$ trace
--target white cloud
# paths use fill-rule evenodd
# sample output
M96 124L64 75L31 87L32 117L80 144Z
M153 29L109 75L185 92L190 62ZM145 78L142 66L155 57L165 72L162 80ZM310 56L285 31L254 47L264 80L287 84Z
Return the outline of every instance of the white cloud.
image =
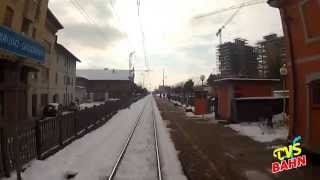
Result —
M140 10L141 20L146 39L145 43L148 54L148 60L153 71L149 73L148 78L143 78L142 72L137 71L136 81L141 82L145 79L145 85L151 84L150 87L155 87L162 83L162 68L166 69L166 80L167 84L174 84L192 77L196 78L202 74L208 75L216 67L216 51L215 46L219 43L218 39L214 34L231 15L234 11L229 11L195 21L193 19L194 16L227 7L235 4L239 4L239 0L196 0L198 1L190 0L140 0L141 4ZM110 4L110 0L94 0L90 1L84 0L78 0L86 11L98 24L98 26L90 26L76 9L72 7L68 1L62 0L55 0L50 4L57 16L65 25L65 29L59 34L61 42L73 51L83 62L78 66L81 68L101 68L105 67L114 68L120 68L124 69L128 67L128 55L130 51L135 50L137 55L134 62L136 69L145 69L141 35L136 5L136 1L128 0L112 0L115 12L119 16L120 22L113 17ZM267 34L274 33L282 34L281 23L279 13L276 9L270 7L266 4L242 8L239 13L223 31L223 41L230 41L237 37L247 38L250 44L253 44ZM96 29L103 31L107 38L105 40L96 35L90 36ZM80 30L79 23L87 23L81 27L87 27ZM126 37L126 32L129 36L130 45Z

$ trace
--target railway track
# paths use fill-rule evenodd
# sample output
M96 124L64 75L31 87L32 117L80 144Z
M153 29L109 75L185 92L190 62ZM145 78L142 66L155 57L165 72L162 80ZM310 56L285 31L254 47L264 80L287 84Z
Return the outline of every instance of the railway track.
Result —
M154 140L154 147L155 161L156 167L154 168L156 171L155 179L160 180L162 180L162 176L161 165L160 155L158 137L157 124L155 116L153 103L155 103L151 100L147 102L146 103L139 114L137 119L128 137L122 147L120 152L119 153L116 161L114 165L113 166L111 173L109 175L108 180L112 180L117 179L116 176L117 176L119 172L118 171L125 156L128 155L127 152L128 147L133 144L132 140L139 129L139 125L141 126L142 123L147 123L142 121L144 113L145 113L147 107L151 106L152 120L152 125L153 131L152 135ZM150 104L149 106L147 105Z

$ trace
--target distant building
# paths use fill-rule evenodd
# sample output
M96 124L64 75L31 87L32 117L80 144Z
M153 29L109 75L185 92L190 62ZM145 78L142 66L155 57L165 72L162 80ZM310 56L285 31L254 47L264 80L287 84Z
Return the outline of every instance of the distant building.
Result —
M55 86L52 86L52 82L54 81L53 77L54 77L53 73L55 70L54 64L56 60L57 54L55 46L57 42L57 37L56 33L64 27L61 24L51 11L48 8L45 22L45 26L42 33L43 43L44 48L46 53L45 56L45 60L42 67L37 70L40 70L29 74L32 76L29 79L29 83L30 85L28 93L29 98L28 99L28 114L33 117L42 116L43 108L50 102L52 102L50 98L51 92Z
M320 17L320 0L314 0L294 1L290 0L269 0L268 2L271 6L279 8L282 21L285 38L286 55L286 62L288 70L287 81L287 86L289 90L289 137L302 136L304 147L310 149L314 152L320 153L320 123L319 119L320 115L320 25L319 21Z
M232 121L234 117L234 108L231 103L237 98L260 97L269 97L273 96L273 90L279 89L280 83L280 79L263 79L241 78L227 78L223 79L216 80L214 86L216 99L218 103L216 108L217 108L216 116L224 119ZM245 122L245 119L241 120Z
M51 89L51 94L52 102L56 102L62 104L66 106L68 105L75 100L75 96L76 76L76 63L81 61L61 44L57 44L56 47L57 55L56 59L53 63L55 67L51 69L52 73L51 75L52 79L51 82L50 80L52 86Z
M249 77L253 78L258 76L258 71L257 66L258 68L257 54L254 47L247 45L247 43L245 39L241 39L237 38L234 42L227 42L222 44L218 46L217 57L217 58L219 62L219 68L221 75L222 78L231 77Z
M134 76L132 72L128 70L123 70L107 69L101 70L94 69L90 70L77 70L77 80L76 82L77 86L85 87L89 97L88 98L94 101L104 101L110 98L124 98L129 96L130 94L133 83L133 78Z
M277 36L277 34L269 34L271 35L264 36L262 41L258 42L257 45L257 56L259 64L258 65L259 76L263 78L280 78L280 74L279 70L284 62L285 54L284 42L284 38L282 37Z
M89 98L86 87L80 86L75 86L75 101L79 103L82 103L88 100Z

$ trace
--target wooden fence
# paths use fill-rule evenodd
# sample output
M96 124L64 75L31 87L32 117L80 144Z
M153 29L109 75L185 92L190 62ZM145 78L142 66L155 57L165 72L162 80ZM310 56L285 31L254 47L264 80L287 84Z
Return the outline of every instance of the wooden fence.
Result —
M132 100L125 99L112 102L107 102L104 104L72 113L42 120L40 120L33 122L28 122L23 124L6 126L2 125L0 129L0 176L10 176L10 172L36 158L42 160L55 153L76 139L101 126L105 123L119 110L128 107L133 102L137 101L140 98L136 98Z

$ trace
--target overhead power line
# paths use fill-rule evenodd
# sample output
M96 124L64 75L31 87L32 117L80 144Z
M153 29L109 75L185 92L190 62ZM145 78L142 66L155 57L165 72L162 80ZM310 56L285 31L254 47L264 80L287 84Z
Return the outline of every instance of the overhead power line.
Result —
M89 15L81 5L80 3L75 0L69 0L69 1L76 10L79 11L79 12L89 24L94 25L99 27L99 26L92 17L89 16ZM105 36L105 35L102 31L97 29L98 30L96 30L99 35L104 39L107 41L108 41Z
M109 3L112 10L112 13L115 19L118 21L119 25L124 27L121 22L121 20L118 14L116 9L114 7L112 0L110 0ZM126 38L129 45L134 51L135 49L135 48L130 39L127 31L125 29L124 31L126 35ZM129 51L131 51L130 48Z
M99 27L98 23L96 22L95 18L92 18L77 0L69 0L69 1L73 6L84 18L89 24ZM97 33L98 34L104 39L107 41L109 40L106 37L104 32L98 29L97 30L96 29ZM129 39L128 33L125 30L126 38L130 47L134 49L134 47L130 40ZM120 19L113 11L114 17L118 20L119 24L120 22L121 24ZM111 6L112 10L115 11L113 7L113 5L111 1L109 1ZM129 50L130 52L130 49Z
M140 12L140 0L137 0L138 17L139 20L140 30L142 38L142 44L144 55L146 69L147 69L151 68L149 66L147 55L147 51L145 45L145 33L144 33L141 19Z
M245 2L235 5L225 8L210 12L200 15L194 17L194 19L198 19L203 18L214 15L224 12L229 11L236 9L239 9L239 7L245 7L252 6L260 4L266 3L266 0L253 0Z

